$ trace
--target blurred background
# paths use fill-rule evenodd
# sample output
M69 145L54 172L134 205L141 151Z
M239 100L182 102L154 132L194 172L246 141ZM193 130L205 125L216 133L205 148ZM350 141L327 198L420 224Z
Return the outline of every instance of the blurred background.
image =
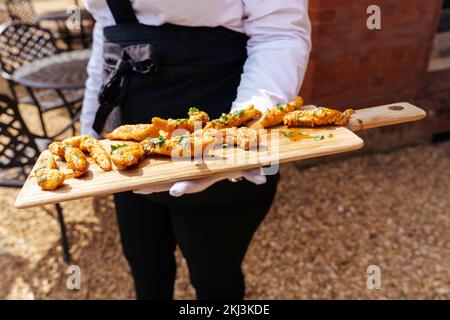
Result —
M449 267L450 255L450 15L450 0L326 0L309 0L313 29L313 47L306 77L301 93L307 104L359 108L401 101L408 101L426 110L427 118L422 121L360 132L366 147L358 152L282 165L282 178L273 208L254 237L244 264L248 299L450 299ZM121 250L112 197L100 197L24 210L14 209L13 204L21 185L36 157L49 141L78 133L78 119L86 76L85 67L89 57L93 20L78 1L62 0L0 0L0 177L0 299L134 299L131 276ZM177 251L178 272L175 295L179 299L194 299L186 265L181 253ZM81 290L66 289L67 267L71 264L79 265L81 272ZM366 8L374 3L381 8L381 30L368 30ZM367 267L371 265L379 266L381 271L381 290L367 289ZM81 21L76 28L70 28L71 16Z

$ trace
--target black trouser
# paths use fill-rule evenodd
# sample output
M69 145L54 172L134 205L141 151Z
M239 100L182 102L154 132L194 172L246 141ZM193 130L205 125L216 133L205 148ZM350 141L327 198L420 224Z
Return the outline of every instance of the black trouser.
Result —
M119 225L124 253L130 265L135 284L138 299L172 299L176 270L176 265L174 253L177 243L187 262L192 284L195 288L198 299L244 299L245 287L241 266L248 246L255 231L269 210L276 190L276 184L272 184L255 199L247 199L239 203L210 206L183 206L169 205L153 201L148 197L128 192L116 194L115 200Z

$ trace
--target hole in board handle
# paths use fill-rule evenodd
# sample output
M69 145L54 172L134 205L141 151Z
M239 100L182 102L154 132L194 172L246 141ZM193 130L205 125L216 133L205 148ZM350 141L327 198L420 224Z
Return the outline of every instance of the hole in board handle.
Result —
M395 111L400 111L406 109L402 106L396 105L391 105L393 106L389 106L388 109Z

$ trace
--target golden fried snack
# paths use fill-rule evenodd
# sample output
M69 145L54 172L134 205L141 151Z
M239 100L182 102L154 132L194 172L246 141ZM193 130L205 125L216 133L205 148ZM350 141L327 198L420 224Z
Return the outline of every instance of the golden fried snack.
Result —
M90 153L89 154L100 167L105 171L110 171L112 168L111 161L108 154L100 142L89 135L81 135L65 139L61 142L54 142L49 145L49 149L51 153L65 159L65 154L66 148L71 147L78 148L82 151ZM81 175L82 173L77 171L76 173L74 170L74 177Z
M64 182L65 178L64 173L58 170L56 162L51 153L47 152L40 159L35 170L35 177L36 175L38 185L40 186L42 190L54 190Z
M111 158L112 162L116 165L119 170L123 170L129 167L136 165L143 158L144 152L143 146L139 143L134 143L130 144L120 144L111 146Z
M167 137L170 137L175 130L179 129L183 129L191 133L196 129L202 129L209 120L209 116L204 112L194 107L191 107L188 112L189 118L173 119L170 118L166 120L161 118L157 117L152 118L152 124L161 130L167 133Z
M284 124L290 127L306 126L310 127L328 125L347 125L352 114L354 114L354 110L348 109L342 112L324 107L319 107L314 109L308 110L299 110L291 112L285 115L283 120Z
M203 152L207 146L215 142L215 138L212 136L192 135L188 133L168 139L161 136L157 138L148 138L142 141L141 143L147 156L154 155L160 155L182 157L188 156L193 157L199 151Z
M48 150L54 155L64 158L65 148L64 144L62 142L56 141L54 142L53 142L48 146Z
M210 119L209 120L209 116L206 112L202 111L195 107L191 107L188 111L189 120L192 122L201 122L202 126L203 127Z
M135 141L139 142L149 137L159 137L159 128L152 124L136 124L132 125L124 125L120 126L114 130L110 133L105 136L111 140L128 140Z
M239 145L242 149L247 150L251 148L251 147L254 148L258 146L259 138L258 133L257 131L250 128L244 127L239 127L241 128L237 128L225 129L227 133L225 133L228 138L229 134L233 139L233 144L235 145Z
M83 151L87 151L89 154L99 166L102 170L107 171L112 170L112 166L111 161L108 154L101 143L98 140L91 137L92 138L87 138L82 140L80 144L80 149Z
M213 128L218 129L237 127L241 126L248 122L261 116L262 113L252 105L244 109L236 109L227 114L223 113L220 118L211 121L206 124L205 129L209 129Z
M281 124L285 115L290 112L300 109L303 104L303 99L299 95L295 100L287 104L279 104L275 107L267 110L257 122L262 128L267 128L275 126Z
M257 130L252 129L247 127L241 127L239 128L235 127L230 128L226 128L218 130L216 129L206 129L202 131L203 136L207 136L214 137L214 139L220 143L225 144L236 146L240 146L242 149L247 150L251 148L257 147L259 142L259 136Z
M67 167L73 171L73 177L79 177L85 174L87 171L89 164L84 153L78 148L70 146L66 145L68 146L65 146L64 159L65 159L67 163Z
M76 136L64 139L62 142L63 145L68 145L70 146L79 148L82 142L88 139L92 139L94 138L90 135L78 135L80 136Z

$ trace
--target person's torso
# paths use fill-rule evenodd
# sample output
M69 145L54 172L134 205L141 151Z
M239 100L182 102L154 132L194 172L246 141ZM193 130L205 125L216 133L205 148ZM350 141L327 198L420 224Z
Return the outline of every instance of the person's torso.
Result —
M133 0L132 3L133 8L140 23L147 25L159 26L166 23L187 26L202 26L211 27L222 26L235 31L243 32L244 6L242 0ZM84 0L87 9L93 14L94 18L104 26L114 25L115 23L113 16L108 8L105 0Z

